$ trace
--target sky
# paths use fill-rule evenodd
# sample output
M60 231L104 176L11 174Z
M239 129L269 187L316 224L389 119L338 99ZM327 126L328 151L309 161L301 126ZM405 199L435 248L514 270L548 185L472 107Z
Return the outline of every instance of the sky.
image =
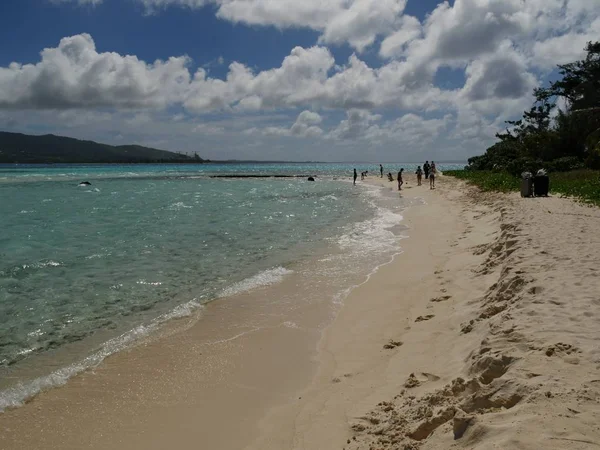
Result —
M202 158L305 161L336 161L407 162L427 160L452 161L483 153L495 140L495 134L533 105L533 89L557 78L556 66L582 58L586 42L600 40L600 0L350 0L1 0L0 5L0 131L62 135L117 145L134 143L173 151L199 154Z

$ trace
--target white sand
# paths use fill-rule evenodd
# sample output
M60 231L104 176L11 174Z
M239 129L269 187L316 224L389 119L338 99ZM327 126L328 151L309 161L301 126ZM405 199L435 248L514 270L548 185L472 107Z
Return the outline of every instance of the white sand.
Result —
M405 252L350 295L345 306L320 345L320 373L303 397L302 405L274 410L263 422L262 438L249 449L450 449L584 449L600 447L600 275L600 210L558 198L522 199L516 195L482 194L456 180L441 176L435 191L416 186L412 179L403 195L423 195L428 205L414 208L405 214L410 238L402 242Z

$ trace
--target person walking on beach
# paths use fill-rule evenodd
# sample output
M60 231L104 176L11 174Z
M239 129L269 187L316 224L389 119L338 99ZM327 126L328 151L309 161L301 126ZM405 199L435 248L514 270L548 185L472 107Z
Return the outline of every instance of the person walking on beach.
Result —
M357 172L355 168L354 169L353 178L353 182L354 186L356 184L357 176Z
M429 177L430 170L430 166L428 161L427 160L423 166L423 170L425 175L425 179L428 179Z
M404 170L402 167L398 173L397 177L398 185L398 190L401 190L401 186L403 185L403 181L402 174Z
M421 186L422 184L422 176L423 172L421 168L421 166L418 166L416 171L418 186Z
M383 177L383 167L381 163L380 165L380 173L382 179Z
M431 171L429 176L430 184L430 189L435 189L435 178L437 171L434 161L432 161L430 168Z

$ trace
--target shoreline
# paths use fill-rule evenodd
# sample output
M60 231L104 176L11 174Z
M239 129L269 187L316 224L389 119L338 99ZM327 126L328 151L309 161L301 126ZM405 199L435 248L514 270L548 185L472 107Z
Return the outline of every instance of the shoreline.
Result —
M0 440L9 448L119 449L206 448L260 450L343 448L347 450L385 449L512 448L585 449L600 441L600 382L593 377L600 361L596 319L600 314L600 282L590 277L597 268L600 243L593 235L600 225L600 213L565 199L520 199L515 195L487 194L449 177L438 177L439 189L417 188L410 174L403 198L420 197L424 203L404 210L402 225L408 227L401 254L377 269L351 291L337 311L328 302L304 303L282 322L281 309L264 297L265 287L238 295L230 301L206 304L203 326L177 330L110 357L96 369L73 378L66 387L48 391L22 407L0 416ZM283 296L291 289L304 288L287 278L268 294ZM368 182L394 191L396 184L370 177Z
M434 272L445 258L444 248L457 231L457 217L451 213L452 204L438 202L437 191L430 191L427 185L418 188L413 175L405 176L408 186L400 194L404 196L419 196L425 203L405 209L403 224L408 227L407 236L402 242L402 254L386 265L382 266L364 283L352 291L333 322L326 330L319 344L318 373L302 395L302 404L273 408L261 421L262 436L244 450L340 448L351 438L353 418L358 417L380 396L391 395L402 383L391 381L385 371L391 357L407 346L405 333L414 326L409 313L426 309L428 299L422 290L431 286L428 278L434 278ZM371 177L368 182L396 192L396 183ZM438 287L437 294L444 296Z
M600 382L595 375L600 359L596 321L600 310L600 281L590 276L596 271L600 244L593 232L600 226L600 211L561 198L521 199L517 195L487 194L453 179L443 178L439 189L426 196L428 209L410 211L405 215L410 237L403 243L404 257L385 267L368 282L353 292L320 343L320 372L303 395L303 404L272 410L263 421L262 438L246 449L289 449L342 448L349 450L384 449L472 449L476 448L569 449L591 449L600 442Z
M330 321L340 301L346 294L328 281L328 270L311 279L315 286L301 288L303 270L289 272L278 284L262 286L205 304L199 310L200 321L186 317L174 320L163 329L130 347L108 356L102 363L71 378L66 385L43 391L18 408L10 409L0 415L0 438L8 448L150 448L167 444L153 432L160 429L171 439L180 437L179 446L191 446L201 435L204 441L220 448L239 448L248 436L229 436L226 440L217 428L228 421L246 422L247 426L239 426L241 434L250 435L255 427L253 415L257 421L264 408L287 401L291 394L309 382L315 367L315 350L323 329ZM190 435L180 436L175 427L166 432L161 424L173 421L175 416L181 423L201 421L205 424ZM338 249L337 253L317 252L312 267L327 268L345 254ZM356 284L363 281L360 272L351 271L342 287ZM373 221L388 223L387 212L380 218L380 213L365 222L357 222L363 228ZM126 426L107 436L106 430L116 422ZM272 368L271 354L286 364ZM288 298L288 294L299 291L307 300ZM169 405L169 411L154 411L161 405ZM131 437L126 429L136 429ZM236 408L237 413L231 414L230 407ZM349 236L348 246L353 243L353 237ZM319 262L324 261L333 258L333 263ZM157 424L148 428L148 421Z

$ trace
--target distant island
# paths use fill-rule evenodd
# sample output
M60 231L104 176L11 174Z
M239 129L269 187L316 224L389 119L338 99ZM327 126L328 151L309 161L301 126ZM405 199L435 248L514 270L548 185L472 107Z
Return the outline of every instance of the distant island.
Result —
M136 145L112 146L91 141L53 135L52 134L37 136L18 133L0 132L0 163L39 164L66 163L204 163L208 161L201 158L196 154L192 156Z

